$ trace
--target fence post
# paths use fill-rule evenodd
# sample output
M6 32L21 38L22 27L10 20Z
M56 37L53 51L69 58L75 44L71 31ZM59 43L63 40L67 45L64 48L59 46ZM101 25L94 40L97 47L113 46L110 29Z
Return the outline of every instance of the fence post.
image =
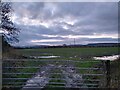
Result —
M110 60L106 60L108 61L105 61L106 73L106 87L109 88L110 88L110 83L111 79L110 74Z
M2 90L2 38L3 38L1 34L0 35L0 90Z

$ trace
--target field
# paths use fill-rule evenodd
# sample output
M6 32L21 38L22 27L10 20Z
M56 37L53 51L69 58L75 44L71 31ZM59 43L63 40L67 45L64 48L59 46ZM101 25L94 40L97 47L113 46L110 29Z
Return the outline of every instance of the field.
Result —
M90 57L98 56L102 56L113 55L118 54L118 47L90 47L86 48L49 48L33 49L17 49L16 52L21 55L28 56L60 56L60 59L74 59L78 60L87 58L88 59L92 58Z
M6 64L2 64L5 66L19 67L24 66L22 67L27 67L31 66L32 67L47 66L49 64L55 65L57 66L66 64L66 62L56 62L57 60L59 61L73 60L74 61L92 61L94 60L93 57L98 56L105 56L114 55L118 55L118 52L119 48L117 47L88 47L86 48L48 48L30 49L17 49L13 50L12 54L16 55L17 56L24 56L30 59L30 61L25 61L15 62L17 61L10 62ZM111 78L112 76L111 83L111 87L118 87L118 83L115 83L120 81L119 80L119 76L118 67L117 65L119 64L118 61L113 61L115 62L111 62ZM103 63L102 61L99 61L95 62L90 62L80 63L82 62L76 63L72 62L67 62L67 65L74 65L75 67L84 68L103 68ZM19 72L26 73L35 73L39 72L39 68L19 68L15 69L14 70L15 73L21 73ZM81 74L99 74L104 73L103 71L99 70L93 70L85 69L87 70L81 69L76 71L80 73ZM34 76L30 75L24 75L20 74L18 75L4 75L4 78L8 77L15 78L30 78ZM93 76L95 77L85 76L87 77L83 77L83 79L98 79L103 81L98 83L100 88L101 87L105 85L102 85L104 81L105 77L101 78L100 76ZM59 73L61 73L61 70L59 69L54 69L56 70L52 70L52 72ZM51 76L53 78L60 78L61 76L56 74ZM6 70L4 70L4 72L8 72L12 73L14 71L9 69L8 71ZM53 80L49 82L53 82L53 81L57 83L63 81L57 81ZM48 58L47 56L59 56L57 57L52 57ZM87 81L84 83L91 83L93 82ZM41 60L46 60L46 62L42 62ZM39 60L37 62L33 61L35 60ZM52 60L56 60L55 62L52 62ZM118 80L116 81L116 77ZM41 57L42 55L42 59ZM48 60L50 61L47 61Z

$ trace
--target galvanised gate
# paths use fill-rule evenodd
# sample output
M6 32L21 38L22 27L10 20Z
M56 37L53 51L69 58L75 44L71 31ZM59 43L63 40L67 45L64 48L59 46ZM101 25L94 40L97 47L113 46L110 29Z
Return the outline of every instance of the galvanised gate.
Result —
M18 89L27 90L31 90L36 89L38 90L43 89L58 88L94 88L109 87L110 83L110 72L109 68L110 64L110 61L91 60L51 60L52 59L48 60L30 59L7 59L2 61L2 71L3 69L2 78L2 84L3 90L6 89L10 89L10 90L14 88L20 90Z

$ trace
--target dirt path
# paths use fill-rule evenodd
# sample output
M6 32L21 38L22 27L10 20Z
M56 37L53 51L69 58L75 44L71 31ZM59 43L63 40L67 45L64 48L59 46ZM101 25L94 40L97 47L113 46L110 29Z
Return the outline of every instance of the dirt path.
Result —
M35 87L36 89L34 89L34 90L40 90L40 87L41 89L44 88L46 86L46 84L48 84L49 83L49 72L51 69L52 66L49 65L41 67L40 71L38 73L36 73L37 74L27 81L26 84L23 88L22 90L33 90L33 87ZM30 89L30 87L32 88ZM37 89L38 88L38 89Z
M71 88L78 88L82 86L83 86L83 80L82 75L78 74L76 71L75 67L71 66L67 67L66 68L62 70L62 72L64 76L66 84L65 86ZM79 84L78 85L78 83L79 83Z
M23 88L22 90L32 90L34 86L35 87L37 88L33 90L40 90L41 87L41 89L43 88L47 85L49 85L51 73L52 70L60 69L58 70L62 71L58 73L62 73L61 74L64 79L65 86L64 84L64 86L68 88L74 88L78 87L76 88L82 87L84 86L82 75L78 74L74 66L72 65L68 65L66 66L62 65L48 64L48 65L41 67L39 72L34 76L26 82L26 84ZM27 87L32 87L32 89L31 89ZM54 73L56 73L55 71ZM38 88L40 89L37 89Z

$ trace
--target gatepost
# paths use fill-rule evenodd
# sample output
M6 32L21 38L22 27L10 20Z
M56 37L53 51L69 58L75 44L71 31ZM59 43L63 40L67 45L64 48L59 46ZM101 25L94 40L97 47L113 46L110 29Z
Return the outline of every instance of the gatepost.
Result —
M106 60L108 61L105 61L106 71L106 87L109 88L110 88L110 83L111 79L110 74L110 60Z
M0 90L2 89L2 35L0 33Z

